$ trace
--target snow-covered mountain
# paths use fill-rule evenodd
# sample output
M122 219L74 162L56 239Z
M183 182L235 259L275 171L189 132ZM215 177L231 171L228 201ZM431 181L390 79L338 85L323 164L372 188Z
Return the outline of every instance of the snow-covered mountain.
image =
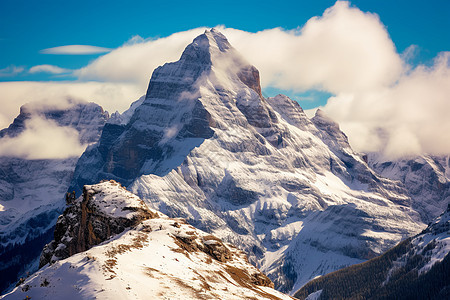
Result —
M412 238L407 239L382 255L362 264L349 267L311 281L296 293L295 297L302 299L427 299L450 299L450 203L447 210L432 222L424 231Z
M296 290L313 277L371 258L391 247L404 238L418 232L425 227L401 184L377 175L351 147L338 126L319 111L311 121L296 102L282 95L266 99L262 97L258 70L244 59L217 30L212 29L197 37L184 51L179 61L166 64L154 70L146 95L121 118L117 115L113 121L106 124L99 142L87 149L78 162L71 187L79 193L85 184L94 184L103 179L113 179L120 182L153 208L170 216L184 218L192 225L234 244L249 253L250 259L274 280L276 287L283 291Z
M447 206L450 201L450 155L440 156L425 155L409 158L403 158L395 160L386 159L382 155L375 153L368 153L368 163L374 170L383 176L391 179L398 180L402 182L412 200L412 207L419 212L424 222L428 223L440 214Z
M58 159L30 159L0 155L0 291L17 280L17 276L26 271L32 271L37 269L38 258L44 244L50 240L53 233L53 228L57 218L64 208L65 204L65 195L69 186L78 158L77 156ZM101 107L93 103L70 102L65 108L51 107L39 107L31 104L22 106L18 116L9 127L0 131L0 144L3 138L12 138L20 136L26 129L27 122L35 118L40 118L60 127L74 129L78 134L80 144L91 144L99 140L101 130L109 116Z
M58 220L55 232L55 240L43 251L42 261L53 261L24 281L1 299L57 299L61 298L78 299L271 299L293 299L273 289L273 283L247 260L245 253L230 244L224 243L218 238L199 230L179 219L172 219L156 211L147 208L143 201L112 180L98 184L85 187L83 195L73 202Z

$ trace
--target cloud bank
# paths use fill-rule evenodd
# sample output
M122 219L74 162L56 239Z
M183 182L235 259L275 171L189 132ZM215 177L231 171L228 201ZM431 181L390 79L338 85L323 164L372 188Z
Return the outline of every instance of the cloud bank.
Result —
M94 54L105 53L110 51L113 49L101 47L88 45L65 45L67 46L62 46L44 49L40 51L40 53L45 54L52 54L73 55L85 55Z
M427 153L439 155L450 154L450 52L445 52L436 58L432 67L419 66L407 73L401 75L396 83L388 87L352 94L339 94L329 100L324 110L337 121L348 135L352 146L362 151L383 151L388 158L395 158Z
M337 2L334 6L326 10L322 16L310 19L303 28L289 31L278 28L252 33L220 26L218 27L227 37L232 45L260 70L263 87L271 86L277 88L301 91L313 88L319 88L333 93L358 91L376 88L393 83L402 71L402 62L384 26L376 15L363 12L356 8L350 6L348 2ZM206 28L198 28L155 40L145 40L129 43L97 59L92 63L76 72L81 79L90 80L127 81L139 82L143 80L147 83L152 71L159 65L179 59L183 49Z
M84 151L86 146L79 143L78 133L75 129L68 127L60 127L54 122L38 116L35 116L25 122L25 130L17 136L12 138L6 137L0 139L0 156L6 156L19 157L29 159L63 159L69 157L73 157L80 156Z
M302 91L313 88L327 91L332 93L353 92L377 88L393 83L402 71L402 61L396 52L395 47L385 28L376 15L362 12L356 8L350 7L347 2L337 2L334 6L326 10L322 16L310 19L303 28L290 31L285 31L278 28L255 33L249 33L231 29L228 35L232 44L242 52L256 67L260 69L263 85L286 89Z
M376 14L364 12L344 1L339 1L320 16L311 18L302 28L289 31L277 28L252 33L230 28L218 27L227 37L232 45L259 69L263 86L296 91L315 89L335 94L323 109L329 116L339 122L348 136L353 147L359 151L382 151L390 157L428 153L437 154L450 153L450 127L449 123L450 99L449 55L443 52L431 67L407 65L417 50L414 45L399 55L386 29ZM159 65L179 59L184 48L206 28L197 28L156 39L145 39L134 37L123 45L96 59L73 73L79 78L79 82L52 83L0 83L0 96L7 108L0 115L0 124L5 125L5 120L12 117L8 112L14 107L18 112L18 105L36 98L53 98L69 96L99 103L109 111L122 110L146 91L147 85L152 72ZM75 54L75 50L56 46L52 53Z

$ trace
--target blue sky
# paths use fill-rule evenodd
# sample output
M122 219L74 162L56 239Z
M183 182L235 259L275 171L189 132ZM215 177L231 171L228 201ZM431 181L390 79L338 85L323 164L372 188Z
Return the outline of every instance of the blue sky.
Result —
M334 1L317 0L313 1L143 1L104 1L92 0L88 1L32 0L1 0L0 5L0 70L12 65L30 67L34 65L49 64L71 69L83 66L98 55L74 56L40 54L40 50L52 47L77 44L116 48L135 35L146 38L167 36L173 33L203 26L213 26L222 24L228 27L254 32L269 28L280 27L287 29L293 29L303 25L312 16L321 15L326 8L333 5ZM363 11L376 12L387 29L399 52L414 44L420 48L419 61L431 60L438 52L450 49L450 40L448 32L450 25L450 1L445 0L413 1L395 0L356 0L351 2ZM23 75L0 79L3 80L16 80L45 79L41 76L27 76Z
M382 146L393 155L417 153L450 153L450 73L450 0L355 0L350 2L317 0L310 1L120 1L0 0L0 126L7 126L18 113L21 104L36 101L58 101L63 98L73 97L97 102L109 111L123 111L134 100L144 93L152 71L158 65L178 59L184 47L206 27L219 26L237 49L260 70L264 96L270 96L282 92L298 101L305 110L321 106L326 113L340 124L349 137L353 147L360 151L371 151ZM51 48L70 45L87 45L111 49L111 52L84 55L52 54ZM376 134L381 128L391 140L381 142Z

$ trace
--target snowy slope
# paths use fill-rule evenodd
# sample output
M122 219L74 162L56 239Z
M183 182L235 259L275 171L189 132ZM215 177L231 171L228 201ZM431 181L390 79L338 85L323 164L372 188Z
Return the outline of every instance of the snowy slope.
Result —
M425 155L409 158L405 158L394 160L390 160L377 153L369 153L368 156L370 166L381 175L388 178L401 181L405 187L412 200L412 207L419 212L424 222L428 223L440 214L446 207L450 200L450 155L445 155L439 156Z
M0 290L6 287L9 281L16 280L18 274L37 267L36 263L43 245L49 238L57 218L65 206L64 198L73 174L78 157L71 157L63 159L28 159L4 156L0 158ZM88 144L96 142L99 138L103 126L108 118L108 114L99 106L93 103L74 103L68 107L62 108L47 107L39 108L35 105L24 105L21 109L20 114L9 127L0 131L0 137L15 137L24 131L27 120L37 117L50 121L61 127L68 127L77 131L81 144ZM35 264L30 267L29 263Z
M437 218L421 233L402 242L382 255L362 264L349 267L311 281L297 292L294 296L300 299L415 299L447 299L450 295L450 204L446 211Z
M282 95L266 99L261 96L258 70L247 63L218 31L212 29L197 37L184 51L179 61L166 64L154 70L145 99L126 124L107 124L98 144L88 149L77 164L72 187L79 192L84 184L92 184L104 179L118 180L152 207L170 216L186 218L189 223L234 244L249 253L251 261L262 268L274 281L277 288L287 291L297 288L315 276L370 258L394 245L403 238L420 231L424 226L419 216L410 206L410 199L396 182L381 177L371 170L360 156L352 151L345 136L337 125L320 113L311 121L296 102Z
M103 220L96 220L105 224L112 220L123 219L132 220L145 211L151 219L139 221L136 226L125 228L123 232L108 239L100 245L47 266L31 276L3 299L22 299L27 296L33 299L91 299L95 298L108 299L292 299L287 296L274 290L273 285L268 278L248 262L245 254L232 245L224 243L217 238L188 225L181 219L172 219L155 211L148 210L140 199L127 191L114 182L105 182L86 187L84 195L77 200L74 206L85 204L91 207L86 214L102 215ZM79 210L77 216L68 216L74 212L67 208L62 218L70 219L74 217L83 222L83 211ZM74 240L79 237L71 236Z

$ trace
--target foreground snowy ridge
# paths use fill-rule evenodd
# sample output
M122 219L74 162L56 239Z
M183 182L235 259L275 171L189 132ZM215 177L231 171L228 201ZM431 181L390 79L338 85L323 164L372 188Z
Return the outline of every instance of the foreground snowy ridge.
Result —
M62 260L55 258L53 264L48 265L19 285L9 294L5 295L1 299L23 299L27 296L33 299L216 299L290 299L292 298L274 290L272 282L262 273L248 262L246 255L241 250L187 224L181 219L172 219L158 212L148 209L139 198L127 191L114 181L109 181L86 187L85 194L71 205L90 206L88 211L79 210L77 216L73 216L74 210L68 208L58 222L73 219L74 223L65 227L90 219L85 213L95 215L94 223L108 224L119 218L130 220L140 219L144 214L147 218L130 228L125 228L122 233L112 236L97 246ZM58 249L70 244L70 239L77 239L77 236L64 236L58 245ZM92 226L103 226L98 224Z

